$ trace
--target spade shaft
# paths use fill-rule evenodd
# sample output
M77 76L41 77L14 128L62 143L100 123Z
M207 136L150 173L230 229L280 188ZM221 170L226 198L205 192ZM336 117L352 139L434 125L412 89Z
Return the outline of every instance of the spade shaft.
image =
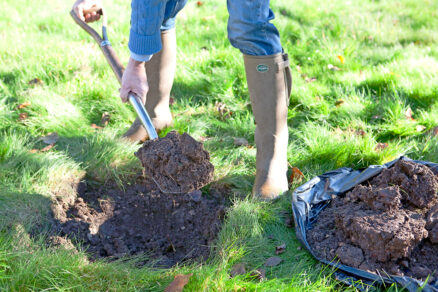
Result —
M154 139L158 138L158 135L148 114L143 104L138 97L131 93L128 96L130 102L134 108L139 118L142 123L148 134L150 139Z

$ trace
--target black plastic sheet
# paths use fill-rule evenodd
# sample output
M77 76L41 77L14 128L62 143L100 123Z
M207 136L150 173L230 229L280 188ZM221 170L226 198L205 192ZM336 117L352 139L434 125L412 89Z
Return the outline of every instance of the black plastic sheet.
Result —
M396 283L410 291L416 291L420 288L425 292L431 291L438 292L438 284L426 284L421 281L409 277L405 277L388 275L378 275L335 262L330 262L317 256L310 246L307 240L306 233L310 229L320 213L330 202L333 196L338 196L350 190L357 185L379 174L384 168L388 168L395 164L398 160L404 160L413 161L427 166L437 173L438 171L438 164L430 162L412 160L406 157L402 157L383 165L374 165L362 170L354 170L350 168L342 168L325 173L312 179L294 191L292 206L297 236L300 241L313 256L322 263L333 266L338 270L335 273L336 278L341 281L350 285L354 286L360 290L369 290L370 285L389 284ZM363 284L359 285L354 283L361 279Z

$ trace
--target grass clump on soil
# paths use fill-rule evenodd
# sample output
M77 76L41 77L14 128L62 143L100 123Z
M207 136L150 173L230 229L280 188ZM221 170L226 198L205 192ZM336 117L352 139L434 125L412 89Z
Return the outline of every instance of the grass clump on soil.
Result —
M55 194L68 196L75 192L74 185L83 179L95 188L113 180L121 186L133 183L142 166L133 154L139 147L118 139L136 117L129 105L121 104L117 95L118 84L96 44L74 24L68 13L72 3L49 0L25 1L5 0L0 5L0 26L7 28L0 35L0 290L18 290L137 290L162 291L177 273L193 273L186 289L194 291L225 290L311 290L334 290L341 285L330 276L332 271L321 266L299 247L293 228L288 228L283 220L291 214L289 194L270 205L249 198L255 171L254 127L241 54L229 45L226 35L227 7L220 1L190 2L178 19L178 68L172 93L175 124L171 130L188 133L205 144L215 168L214 183L201 190L206 194L216 188L227 187L231 203L209 259L206 263L181 265L168 269L137 268L135 263L141 259L89 262L83 250L76 252L62 248L48 248L44 241L50 220L51 202ZM306 179L341 166L360 167L387 162L401 155L432 161L438 157L438 103L436 98L438 79L438 21L434 14L438 4L432 1L364 1L360 2L281 0L271 3L283 44L291 59L294 83L288 115L289 133L288 161L303 172ZM110 37L122 61L128 58L129 2L117 1L104 2L110 19ZM275 247L286 242L286 251L279 255L283 260L277 267L264 267L266 259L275 255ZM57 131L59 138L49 150L41 151L46 145L38 138ZM230 278L229 273L235 263L245 263L246 274ZM260 282L249 274L260 267L266 270L266 279ZM111 118L103 130L91 125L104 126L100 119L107 113ZM235 146L233 138L246 138L248 146Z

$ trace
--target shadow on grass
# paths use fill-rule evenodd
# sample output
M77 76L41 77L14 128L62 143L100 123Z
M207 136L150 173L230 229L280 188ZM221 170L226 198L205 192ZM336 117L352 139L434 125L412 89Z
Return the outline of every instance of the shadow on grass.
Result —
M13 70L11 71L0 71L0 81L4 84L6 85L6 93L8 93L10 102L15 102L17 93L21 85L20 83L21 77L21 73L17 70ZM0 89L0 94L2 91L0 87Z
M175 81L173 85L171 95L175 97L178 100L194 103L201 104L206 104L210 102L209 93L209 89L211 85L208 80L202 79L197 79L199 80L194 80L190 82L185 82Z
M12 71L1 71L0 74L0 80L10 88L16 87L18 85L19 81L19 76L20 74L18 70L14 70Z
M373 96L379 96L383 97L388 96L392 96L400 98L402 100L406 100L411 106L413 110L419 109L426 110L430 109L430 107L436 103L436 98L438 95L434 92L426 92L428 91L420 92L417 90L408 91L397 86L398 81L396 77L388 76L390 77L378 78L372 79L364 81L357 86L356 87L356 91L361 92L365 92Z
M246 86L246 81L245 74L241 71L226 67L229 66L228 65L219 60L207 60L199 69L199 71L192 72L193 76L182 81L181 78L177 78L173 85L171 94L177 100L183 101L184 103L189 102L193 104L198 104L205 105L209 103L213 104L217 101L222 101L225 95L229 97L229 92L232 92L232 96L239 101L249 101L249 95Z
M412 110L429 110L433 105L437 103L437 95L436 90L429 90L422 92L417 89L411 91L401 88L397 85L398 81L397 76L384 76L376 78L370 78L351 88L359 95L370 96L377 100L390 99L398 99L402 101L405 101L411 106ZM335 79L330 79L330 82L341 88L346 87L345 83Z
M70 136L72 137L61 136L55 146L57 150L61 151L84 169L86 170L86 179L104 184L107 180L115 180L120 186L123 180L139 172L141 168L141 166L134 154L137 147L122 141L121 138L110 135L108 136L101 133L96 133L92 134L87 134L83 136Z
M50 213L51 199L44 195L36 192L20 192L14 189L8 189L6 186L2 191L0 199L0 232L14 232L16 228L20 228L28 234L32 234L33 230L37 229L44 233L49 229L50 221Z

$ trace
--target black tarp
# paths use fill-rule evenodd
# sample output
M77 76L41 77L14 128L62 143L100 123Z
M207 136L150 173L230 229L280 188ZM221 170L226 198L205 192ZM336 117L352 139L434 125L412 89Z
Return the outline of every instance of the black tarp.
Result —
M385 168L390 167L400 159L412 161L423 164L434 170L435 174L438 170L438 164L430 162L412 160L406 157L402 157L383 165L374 165L364 169L358 170L354 170L350 168L342 168L325 173L312 179L294 191L292 206L293 211L297 237L306 248L316 259L325 264L330 265L336 268L335 276L339 280L350 285L352 285L361 290L365 290L368 285L397 283L409 291L416 291L421 287L423 292L434 291L438 292L438 284L425 284L421 281L409 277L393 276L387 275L381 276L334 262L330 262L317 256L312 249L307 241L306 233L317 219L320 213L330 202L333 196L339 196L350 190L355 186L379 174ZM359 286L353 282L358 280L362 280L364 284Z

